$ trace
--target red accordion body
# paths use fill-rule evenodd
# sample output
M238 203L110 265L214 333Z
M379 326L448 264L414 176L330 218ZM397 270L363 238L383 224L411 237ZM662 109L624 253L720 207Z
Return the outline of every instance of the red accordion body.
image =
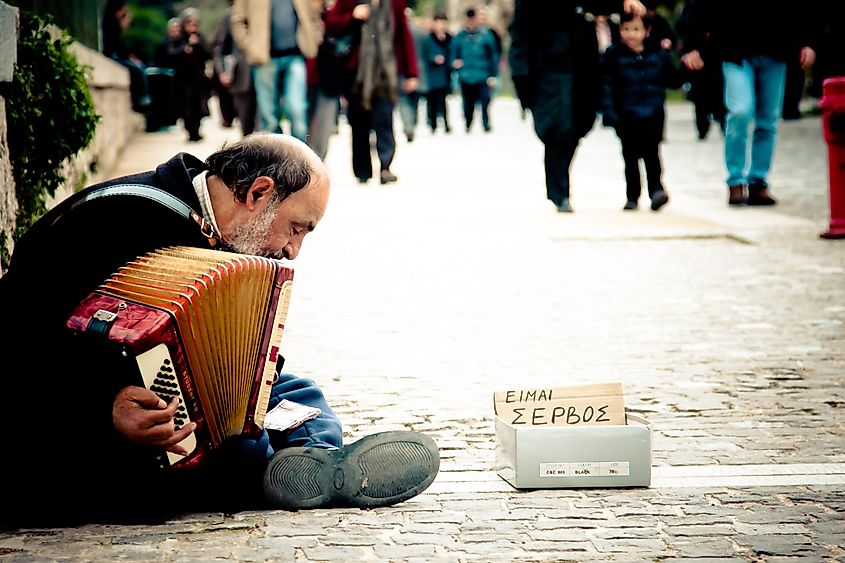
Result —
M205 455L228 437L241 433L254 434L262 428L272 385L289 302L293 271L275 260L199 248L175 247L153 252L126 265L83 300L68 319L67 326L77 333L101 334L136 366L144 386L168 402L175 396L181 401L174 419L177 429L191 422L198 424L196 430L180 444L191 453L185 457L170 453L160 456L161 465L193 466L201 462Z

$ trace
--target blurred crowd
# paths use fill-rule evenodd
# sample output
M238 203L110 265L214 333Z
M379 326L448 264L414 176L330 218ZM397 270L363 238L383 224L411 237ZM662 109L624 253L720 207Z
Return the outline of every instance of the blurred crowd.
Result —
M133 108L146 115L148 131L182 125L189 141L200 141L202 119L209 116L209 98L216 95L223 127L239 127L244 136L254 131L286 132L308 143L321 158L326 158L330 140L343 117L351 127L352 170L359 183L397 181L391 169L397 146L394 128L411 144L421 121L433 132L452 133L457 117L449 115L448 97L459 96L463 131L492 133L491 103L502 91L501 72L512 77L515 92L545 147L547 194L559 211L569 212L569 169L579 142L598 122L617 131L626 168L626 210L636 209L640 193L640 160L644 165L651 208L656 211L668 202L659 154L667 90L677 90L691 102L698 137L705 140L714 125L725 138L730 204L774 204L766 179L778 119L800 119L803 100L821 95L821 83L828 76L845 75L844 2L811 2L799 11L774 9L762 0L745 0L738 9L721 0L688 0L671 10L659 3L636 0L544 3L537 0L516 0L513 13L491 27L486 4L462 10L457 21L450 21L442 10L415 12L407 0L233 0L210 39L199 33L200 13L190 7L171 20L152 61L140 61L121 38L132 18L125 0L108 0L102 23L104 52L131 71ZM744 155L750 142L753 155L749 166Z

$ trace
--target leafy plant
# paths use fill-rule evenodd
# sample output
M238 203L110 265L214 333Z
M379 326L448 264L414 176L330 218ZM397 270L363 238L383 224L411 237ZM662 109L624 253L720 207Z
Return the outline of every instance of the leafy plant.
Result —
M17 48L17 61L13 80L6 92L8 139L17 199L19 207L14 237L16 241L46 210L46 197L54 195L57 188L63 185L62 164L90 144L100 117L96 113L87 84L84 70L67 48L74 41L63 31L55 38L51 36L51 20L21 10L20 17L20 36Z

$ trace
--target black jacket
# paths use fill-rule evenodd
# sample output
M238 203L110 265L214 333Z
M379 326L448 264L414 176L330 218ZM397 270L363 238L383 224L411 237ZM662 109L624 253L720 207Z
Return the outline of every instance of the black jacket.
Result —
M13 474L0 483L0 525L12 518L19 522L32 518L47 518L65 510L78 518L104 500L90 495L91 490L103 492L104 496L125 495L133 480L132 471L143 473L154 461L154 453L130 447L114 429L111 418L112 403L119 388L138 383L120 363L90 354L87 342L71 335L64 325L73 308L112 273L132 259L162 246L177 245L209 247L196 224L155 202L133 196L111 196L87 202L70 211L71 206L93 189L123 183L150 184L174 195L199 213L201 208L190 180L206 166L192 155L180 154L151 172L121 178L93 186L66 199L36 222L17 244L7 273L0 280L0 305L4 318L0 340L4 349L0 394L4 398L0 416L0 447L10 457L6 469ZM140 510L143 500L131 504Z
M662 119L664 115L664 107L667 88L679 88L682 83L682 78L668 51L648 45L642 53L636 53L623 44L614 44L605 52L602 63L603 71L602 100L603 123L608 126L616 126L626 121L648 119Z
M691 0L685 10L678 27L684 52L705 49L712 45L712 59L736 63L753 56L766 56L780 60L797 59L801 48L808 46L817 50L822 22L817 21L819 12L817 2L813 0L797 9L786 9L780 8L768 0Z
M535 0L516 0L513 19L510 27L511 43L509 57L514 84L522 106L532 110L535 132L543 142L575 142L587 134L595 122L600 96L600 74L598 45L593 15L621 12L622 2L618 0L598 0L579 2L572 0L557 0L553 2L543 2Z

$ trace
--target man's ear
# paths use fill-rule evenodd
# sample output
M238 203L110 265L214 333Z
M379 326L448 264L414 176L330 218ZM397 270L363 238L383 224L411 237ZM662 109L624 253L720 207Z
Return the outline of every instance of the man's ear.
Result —
M256 206L271 200L275 186L273 179L267 176L260 176L254 180L247 192L244 203L250 211L254 210Z

